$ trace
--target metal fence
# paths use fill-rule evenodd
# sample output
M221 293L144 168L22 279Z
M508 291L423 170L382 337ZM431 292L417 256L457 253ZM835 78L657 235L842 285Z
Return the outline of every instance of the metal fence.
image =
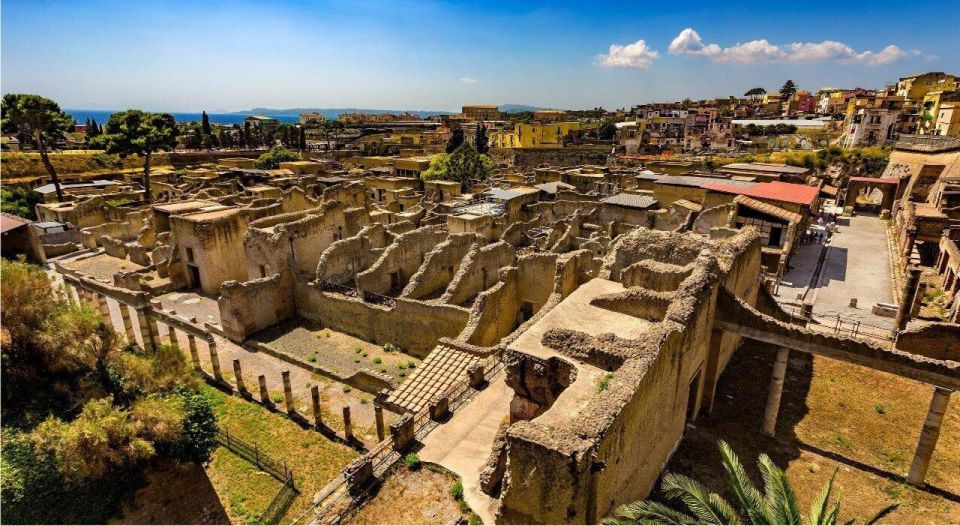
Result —
M837 313L812 312L806 316L801 312L801 307L787 304L780 304L781 309L798 318L805 319L807 329L827 334L832 334L836 336L844 336L856 339L867 339L886 344L893 341L891 328L868 323L854 318Z
M286 463L278 461L263 452L256 443L251 444L235 436L225 429L219 429L217 436L218 442L232 452L257 466L261 470L269 474L282 483L293 480L293 471L289 469Z

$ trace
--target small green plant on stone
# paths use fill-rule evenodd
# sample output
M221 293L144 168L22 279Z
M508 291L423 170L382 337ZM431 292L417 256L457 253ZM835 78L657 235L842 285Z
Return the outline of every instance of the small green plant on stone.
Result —
M368 357L369 355L369 353L365 351L363 351L361 355L364 357Z
M886 414L886 410L884 406L881 404L876 404L875 409L877 413L881 415Z
M355 348L355 353L359 353L358 354L363 352L363 348L359 346Z
M596 388L598 392L604 391L608 389L613 377L613 373L607 373L601 378L597 380L596 384Z
M409 362L408 360L407 367L411 369L412 369L416 367L416 365L415 361L411 360Z
M373 359L373 363L376 364L380 364L382 363L382 359L380 357L376 357Z
M401 377L401 378L406 376L406 373L403 371L402 371L398 373L398 376Z
M401 362L402 363L398 363L397 366L398 369L402 370L406 368L406 366L405 364Z
M418 470L421 466L421 461L419 457L416 453L410 453L405 456L403 460L405 465L409 470L414 471Z
M354 358L354 363L360 363L361 359L359 358Z
M284 398L282 394L273 394L271 397L271 401L275 403L280 403L284 401Z
M468 519L468 524L472 526L482 525L483 523L481 518L475 513L471 512Z
M342 387L342 391L345 393L349 393L352 389L349 385L343 385Z
M381 373L387 373L387 371L388 371L386 367L381 367L380 370Z
M368 403L368 399L365 397L361 397L360 399L360 403L365 405L366 404Z
M450 492L451 496L458 501L462 499L463 495L463 486L462 482L458 481L451 487Z
M313 363L317 361L317 355L315 354L313 354L308 357L308 361Z

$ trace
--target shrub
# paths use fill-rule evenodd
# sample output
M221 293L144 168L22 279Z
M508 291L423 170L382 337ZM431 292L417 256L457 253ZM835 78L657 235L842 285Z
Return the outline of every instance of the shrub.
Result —
M317 357L316 354L312 354L308 357L308 361L313 363L317 361Z
M363 348L358 346L358 347L355 348L355 353L359 353L358 354L363 352Z
M352 389L349 385L344 384L342 387L342 391L345 393L349 393Z
M462 482L458 481L450 488L450 493L452 497L459 501L463 498L463 486Z
M403 460L405 465L409 470L414 471L420 469L421 465L421 461L419 457L416 453L410 453L405 456Z
M607 373L601 378L597 380L596 384L596 388L598 392L600 392L608 389L613 377L613 373Z
M409 362L408 360L407 367L411 369L412 369L416 367L416 365L415 361L411 360Z
M382 363L382 359L380 357L376 357L373 359L373 363L377 364L381 364Z

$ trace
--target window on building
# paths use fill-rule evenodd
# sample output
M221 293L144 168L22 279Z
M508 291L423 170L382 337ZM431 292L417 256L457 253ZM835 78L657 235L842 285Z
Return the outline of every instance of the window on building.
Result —
M195 261L194 258L194 253L192 248L187 247L186 250L186 257L188 262L192 263Z

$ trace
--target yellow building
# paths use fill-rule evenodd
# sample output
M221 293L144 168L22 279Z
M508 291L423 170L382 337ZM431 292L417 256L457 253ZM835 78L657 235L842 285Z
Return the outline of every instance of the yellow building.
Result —
M487 121L498 120L502 117L497 105L466 105L462 107L462 114L471 121Z
M934 91L952 91L958 89L958 77L942 72L930 72L926 73L913 75L899 79L896 87L898 96L906 97L908 99L920 101L928 93Z
M960 104L954 103L945 103L940 106L940 110L936 121L934 133L938 135L960 136Z
M571 137L582 128L579 122L558 122L548 124L530 123L517 123L512 132L500 131L492 133L490 137L490 143L492 147L501 148L561 148L564 144L564 140Z
M947 91L937 90L924 94L920 109L920 117L917 132L923 134L932 133L939 119L940 108L943 104L960 102L960 91Z

